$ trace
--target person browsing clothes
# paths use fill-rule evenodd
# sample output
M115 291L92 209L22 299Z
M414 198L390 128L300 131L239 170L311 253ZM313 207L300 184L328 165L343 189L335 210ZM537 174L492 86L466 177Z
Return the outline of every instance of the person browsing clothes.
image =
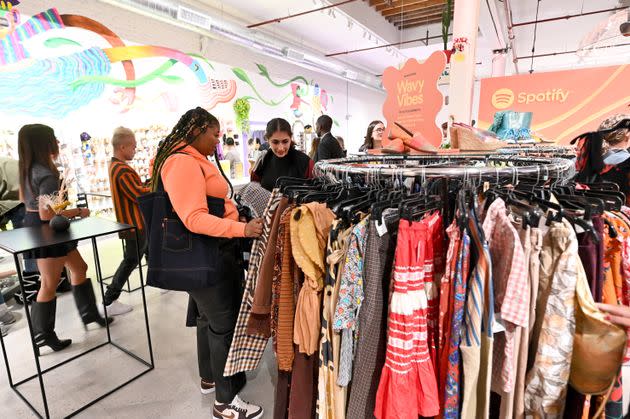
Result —
M254 219L248 223L240 222L236 205L228 196L229 185L217 166L208 160L208 156L214 155L220 142L220 124L217 118L204 109L198 107L185 113L158 149L155 161L155 175L152 180L152 189L156 190L160 179L176 213L190 232L224 239L219 246L220 255L217 261L217 270L221 275L212 286L188 291L198 310L197 327L198 358L202 393L217 391L212 413L214 419L257 419L263 416L263 409L240 399L238 395L246 380L244 372L227 378L223 374L235 328L241 300L240 285L244 274L235 238L249 237L254 238L262 234L263 225L261 219ZM221 218L210 214L207 200L208 196L224 200L224 214Z
M293 134L289 122L281 118L275 118L268 122L266 129L265 137L270 146L271 152L266 153L264 157L260 159L257 165L252 172L251 181L260 183L262 187L270 191L275 187L278 178L284 176L306 179L311 178L313 174L314 163L308 155L296 149L295 145L292 140Z
M359 149L359 152L366 152L371 149L378 149L382 148L382 139L385 128L384 124L379 120L374 120L368 126L364 142Z

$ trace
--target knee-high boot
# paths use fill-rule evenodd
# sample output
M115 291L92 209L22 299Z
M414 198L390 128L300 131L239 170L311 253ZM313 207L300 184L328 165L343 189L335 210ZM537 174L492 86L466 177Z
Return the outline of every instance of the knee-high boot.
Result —
M99 314L96 304L95 294L89 277L86 281L79 285L73 285L72 289L75 302L82 320L86 329L89 324L94 322L98 323L101 327L105 327L107 323L111 323L114 319L110 317L108 321Z
M36 353L39 357L39 348L43 346L48 346L54 351L59 351L70 345L72 341L69 339L60 340L55 333L56 307L56 298L47 302L32 302L31 314L33 329L34 340L36 345Z

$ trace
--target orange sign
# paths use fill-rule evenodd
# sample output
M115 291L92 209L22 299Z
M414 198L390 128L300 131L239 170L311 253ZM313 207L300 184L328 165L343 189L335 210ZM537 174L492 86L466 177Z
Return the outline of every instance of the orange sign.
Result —
M481 85L479 116L479 126L486 129L491 125L496 112L508 110L534 113L530 129L546 138L564 144L583 132L595 130L606 117L618 113L627 113L630 102L630 91L628 87L630 79L630 65L531 74L483 79Z
M443 97L437 86L438 80L446 65L446 56L442 51L434 52L423 64L415 59L409 59L400 70L393 67L386 68L383 74L383 85L387 93L387 98L383 106L383 114L387 121L387 127L384 134L387 138L394 122L398 123L413 133L419 132L432 144L437 147L441 144L442 136L442 131L436 124L435 119L443 104Z

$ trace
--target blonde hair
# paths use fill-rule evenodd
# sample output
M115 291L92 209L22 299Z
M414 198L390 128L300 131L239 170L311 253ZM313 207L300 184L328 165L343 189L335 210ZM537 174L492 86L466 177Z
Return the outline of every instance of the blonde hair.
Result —
M115 129L112 136L112 144L113 148L117 148L128 143L125 141L130 138L135 138L135 134L131 129L121 126Z

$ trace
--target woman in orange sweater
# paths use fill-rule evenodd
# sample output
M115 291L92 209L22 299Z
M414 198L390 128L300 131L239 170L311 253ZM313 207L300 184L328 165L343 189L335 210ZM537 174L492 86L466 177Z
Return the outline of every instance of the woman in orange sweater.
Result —
M221 238L219 267L222 277L211 287L189 291L189 294L196 304L199 312L197 323L199 361L202 393L206 394L216 390L216 399L213 410L213 418L237 418L258 419L264 414L261 407L242 401L237 395L245 384L245 377L243 373L230 377L224 377L223 373L237 320L241 296L240 287L244 272L234 238L260 236L263 228L262 220L256 219L246 223L240 221L236 206L228 196L229 184L215 165L208 160L208 156L214 155L220 140L220 125L218 120L204 109L199 107L185 113L172 131L160 145L155 160L153 181L154 190L160 178L175 211L184 224L191 232ZM225 212L222 218L209 214L207 196L224 199Z

